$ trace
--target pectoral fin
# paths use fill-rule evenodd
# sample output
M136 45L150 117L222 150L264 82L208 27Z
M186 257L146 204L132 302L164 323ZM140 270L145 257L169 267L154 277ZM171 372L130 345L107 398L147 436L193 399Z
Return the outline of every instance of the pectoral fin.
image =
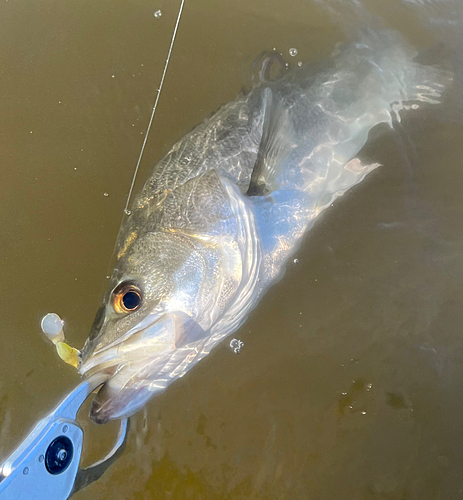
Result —
M293 139L292 127L289 115L288 110L284 108L281 102L277 100L270 88L266 88L263 93L264 105L264 120L261 140L247 195L252 196L262 196L267 195L276 189L275 181L281 170L284 161L296 145Z

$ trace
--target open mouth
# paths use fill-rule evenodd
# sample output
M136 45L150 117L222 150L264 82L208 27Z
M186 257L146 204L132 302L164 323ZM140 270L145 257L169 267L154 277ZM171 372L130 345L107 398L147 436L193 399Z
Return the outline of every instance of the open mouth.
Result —
M143 336L149 328L147 328L131 335L116 343L92 354L82 361L79 371L85 380L97 374L102 379L103 383L95 395L90 412L91 419L98 424L103 424L113 419L125 417L134 412L133 408L138 409L137 402L141 394L148 390L143 383L144 378L141 374L148 371L148 367L155 357L166 351L167 346L152 342L148 350L146 340Z
M91 377L96 374L102 378L103 383L94 398L90 413L91 419L98 424L102 424L114 419L127 417L139 410L154 392L165 389L157 386L156 377L166 366L168 361L175 349L171 347L170 349L160 348L155 352L149 350L143 345L137 345L136 340L125 344L121 343L100 352L92 356L81 366L80 371L84 379Z
M103 376L104 382L93 402L91 417L96 423L103 423L115 418L122 418L136 411L156 392L164 390L173 380L179 376L177 372L183 372L190 361L191 356L199 352L201 343L209 334L189 315L180 311L159 316L154 321L152 317L144 321L115 341L107 345L101 344L93 349L89 348L83 355L79 370L84 379L88 378L98 373Z

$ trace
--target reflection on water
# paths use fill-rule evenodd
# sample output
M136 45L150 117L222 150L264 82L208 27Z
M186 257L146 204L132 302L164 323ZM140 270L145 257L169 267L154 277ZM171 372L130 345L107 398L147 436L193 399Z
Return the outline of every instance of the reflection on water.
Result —
M272 288L236 336L245 346L237 357L226 340L205 360L135 417L126 453L97 483L75 496L88 499L127 498L311 498L414 499L458 498L462 496L461 302L463 283L462 182L463 129L459 113L461 87L454 87L441 104L406 115L394 131L373 132L361 156L382 166L323 215L312 229L282 281ZM178 9L174 2L82 4L66 2L29 4L6 2L0 7L1 117L3 179L0 185L1 313L0 456L5 456L32 423L78 380L74 371L62 364L40 334L40 319L51 309L64 317L70 344L82 346L100 299L132 175ZM233 2L217 6L205 1L188 0L139 180L143 183L149 168L172 144L219 105L234 98L249 79L249 69L258 53L276 47L290 63L319 61L330 54L336 43L352 36L359 18L366 16L394 28L424 52L440 45L454 67L457 82L461 71L461 6L456 2L367 1L368 15L346 2L341 6L299 1ZM113 431L87 426L91 435L86 460L103 456Z

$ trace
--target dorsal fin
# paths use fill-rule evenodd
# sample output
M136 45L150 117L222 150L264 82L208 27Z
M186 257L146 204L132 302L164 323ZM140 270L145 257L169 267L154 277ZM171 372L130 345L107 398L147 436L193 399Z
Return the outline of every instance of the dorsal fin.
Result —
M293 140L292 126L289 116L288 110L284 108L282 102L276 99L270 88L266 88L263 92L264 107L263 130L256 161L251 177L250 185L246 194L250 196L262 196L267 195L275 189L275 180L281 170L283 162L296 145Z

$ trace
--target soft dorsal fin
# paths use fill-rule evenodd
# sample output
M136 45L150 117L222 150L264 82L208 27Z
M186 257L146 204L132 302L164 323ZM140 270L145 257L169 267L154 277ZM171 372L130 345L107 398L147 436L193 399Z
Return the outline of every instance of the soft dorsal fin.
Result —
M285 159L296 145L293 140L292 127L288 112L283 106L281 102L276 99L270 88L266 88L263 92L264 108L264 113L262 135L255 165L252 173L247 195L252 196L262 196L267 195L275 189L275 180L280 172Z

